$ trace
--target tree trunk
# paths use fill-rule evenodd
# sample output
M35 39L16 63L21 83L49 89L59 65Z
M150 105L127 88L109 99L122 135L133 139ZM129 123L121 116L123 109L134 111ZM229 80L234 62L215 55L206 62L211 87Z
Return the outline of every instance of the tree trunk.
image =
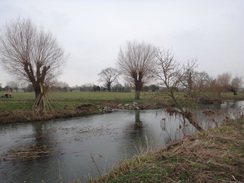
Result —
M182 112L183 116L184 117L199 131L203 131L202 127L199 125L194 116L192 112L188 110L184 110L183 114Z
M140 90L136 90L135 93L135 99L138 100L140 99Z
M139 79L138 81L135 77L135 99L138 100L140 99L140 93L142 89L143 85L143 83L139 77Z
M230 86L229 85L228 90L234 94L235 95L237 95L237 89L232 86Z
M35 94L35 99L37 99L37 98L41 92L41 88L39 86L34 88Z
M38 84L36 83L34 88L35 94L35 102L33 108L35 112L39 113L40 111L44 111L45 109L44 93L44 91L43 87L39 82Z
M111 83L109 81L107 84L107 88L110 93L111 90Z

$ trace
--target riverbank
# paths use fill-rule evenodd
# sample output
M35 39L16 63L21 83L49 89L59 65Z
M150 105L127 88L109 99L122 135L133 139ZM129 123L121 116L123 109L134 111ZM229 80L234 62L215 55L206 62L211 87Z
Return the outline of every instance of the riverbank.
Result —
M0 123L21 122L27 122L34 121L47 120L59 118L64 118L96 114L102 113L97 106L99 105L106 106L113 108L117 108L119 104L131 104L135 102L134 97L134 92L54 92L50 94L47 100L49 101L45 114L41 114L37 115L32 113L32 106L34 102L34 93L16 92L18 93L13 93L13 98L0 98ZM155 109L168 107L172 107L173 103L167 93L163 92L141 92L141 100L136 100L140 109ZM235 96L230 93L227 93L223 95L224 100L244 100L244 93L241 93ZM179 91L178 96L185 100L184 94ZM187 103L193 104L188 101L183 101ZM0 93L1 96L5 93Z
M34 102L34 93L28 93L20 92L13 94L13 98L0 98L0 123L23 122L46 120L61 118L66 118L79 116L96 114L103 113L103 111L101 111L99 106L107 106L113 108L117 108L119 104L133 104L134 100L134 92L72 92L58 92L50 93L48 100L49 102L45 114L35 115L32 111L32 106ZM169 99L165 94L159 96L153 92L142 92L141 99L136 101L140 109L155 109L164 107L170 104Z
M242 116L239 120L229 121L225 125L215 129L208 130L198 134L185 137L182 141L170 143L167 147L156 151L149 149L141 155L134 156L131 160L124 161L111 170L110 172L97 179L90 180L91 183L103 183L146 182L144 183L153 182L244 182L244 117Z

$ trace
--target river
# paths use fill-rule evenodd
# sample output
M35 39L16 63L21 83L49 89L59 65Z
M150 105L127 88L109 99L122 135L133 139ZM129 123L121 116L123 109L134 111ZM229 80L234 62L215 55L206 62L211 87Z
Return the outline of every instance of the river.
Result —
M117 163L122 160L127 159L145 150L163 147L171 141L182 139L185 135L198 132L190 124L186 123L183 126L183 120L178 116L171 116L163 110L145 110L137 111L121 110L106 114L72 118L26 123L17 123L0 125L0 183L27 183L31 182L38 183L44 181L45 183L66 182L76 179L86 182L89 177L95 177L106 172ZM204 129L213 128L222 124L226 117L231 118L235 118L243 114L244 101L238 102L227 102L219 106L212 107L210 111L214 111L214 115L207 116L203 114L203 110L196 110L197 117L200 119L201 125ZM30 149L34 147L40 147L42 151L48 152L47 156L30 159L19 159L13 152L17 149Z

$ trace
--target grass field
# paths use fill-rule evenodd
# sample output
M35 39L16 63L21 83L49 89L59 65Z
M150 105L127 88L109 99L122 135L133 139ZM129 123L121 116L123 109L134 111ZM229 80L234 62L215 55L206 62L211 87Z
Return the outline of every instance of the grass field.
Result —
M61 106L72 107L85 103L99 103L103 101L114 101L129 102L134 101L134 93L132 92L123 93L113 92L59 92L54 92L49 94L48 98L51 104L55 107ZM29 93L30 92L15 92L17 93L13 93L12 98L0 98L0 109L3 113L3 111L7 111L19 109L24 110L29 110L31 109L34 102L35 96L33 92ZM148 98L149 94L143 93L142 96L143 99ZM2 93L1 91L0 96L4 95L3 91Z
M107 101L112 101L116 103L129 103L134 101L134 92L53 92L49 94L48 98L51 104L54 108L63 107L70 108L86 103L99 104ZM32 109L32 106L34 102L35 97L33 92L17 92L13 94L13 98L0 98L0 112L6 111L19 110L28 110ZM136 102L143 103L153 103L162 101L166 102L170 100L166 93L142 92L141 95L141 99ZM244 93L241 93L235 96L231 93L224 93L223 98L229 100L244 100ZM6 93L0 92L0 97ZM181 95L181 93L178 94Z

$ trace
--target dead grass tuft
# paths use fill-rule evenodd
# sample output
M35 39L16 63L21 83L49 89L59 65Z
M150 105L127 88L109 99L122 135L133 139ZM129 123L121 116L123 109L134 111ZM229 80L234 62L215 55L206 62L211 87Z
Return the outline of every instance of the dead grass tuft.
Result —
M3 155L3 160L6 161L11 161L14 163L18 161L25 161L30 160L47 157L50 155L50 151L47 149L46 145L31 145L33 146L25 147L21 147L9 150L6 154Z

